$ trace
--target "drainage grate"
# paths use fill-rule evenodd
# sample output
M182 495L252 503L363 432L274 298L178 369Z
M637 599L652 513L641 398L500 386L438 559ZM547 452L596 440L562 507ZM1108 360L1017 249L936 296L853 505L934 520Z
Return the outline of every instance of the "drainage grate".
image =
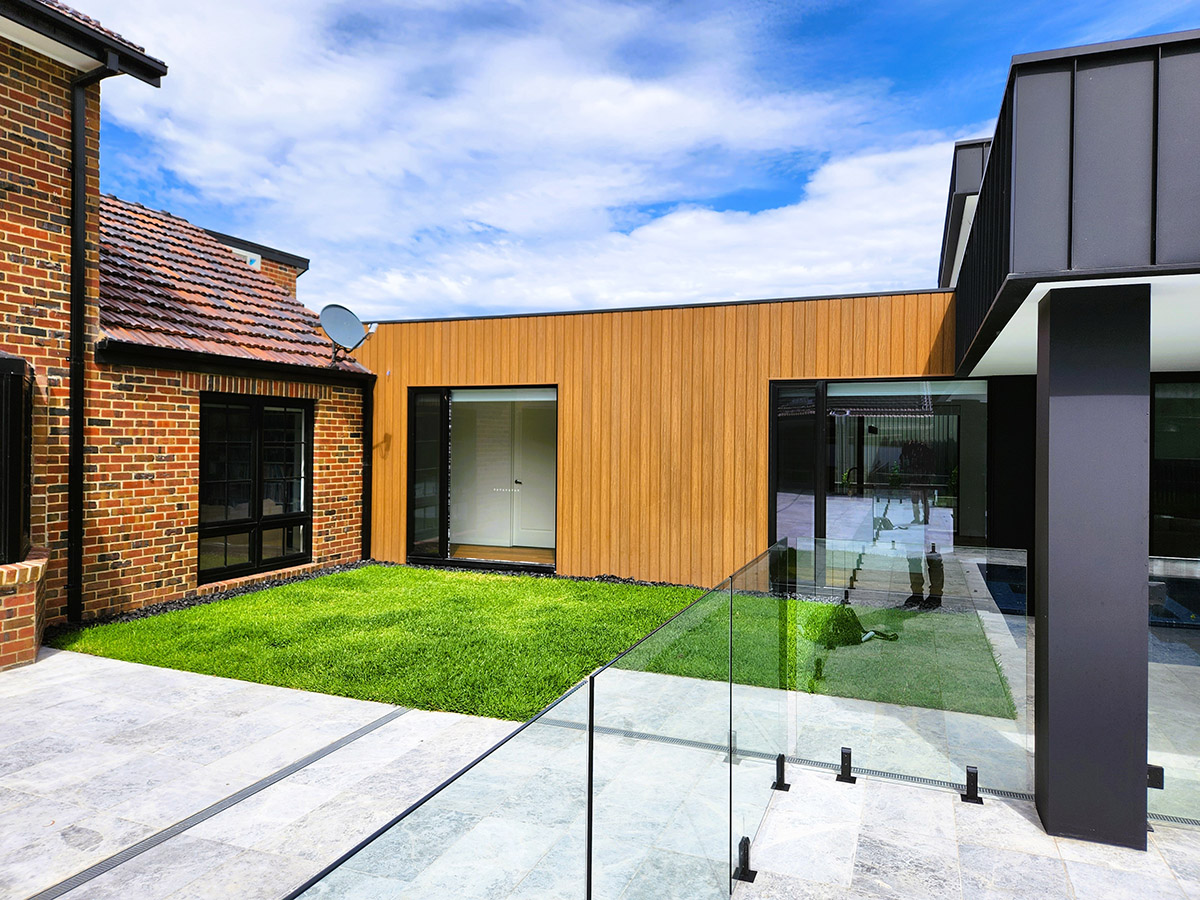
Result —
M727 745L604 726L597 726L594 730L598 733L716 752L727 753ZM853 766L851 770L854 774L921 785L963 793L967 789L965 784ZM1035 799L1032 793L1005 790L979 786L980 793L1005 799L1031 801ZM831 771L840 771L840 764L820 761L787 755L787 762L797 765ZM772 761L776 760L776 754L739 748L736 754L741 757ZM552 719L542 719L540 723L584 731L588 728L586 724Z
M74 875L32 896L27 900L53 900L83 885L101 875L243 801L257 793L386 724L409 711L407 708L398 708L302 758L169 827L134 844Z
M1200 820L1166 814L1148 813L1148 820L1164 823L1189 826L1200 827Z

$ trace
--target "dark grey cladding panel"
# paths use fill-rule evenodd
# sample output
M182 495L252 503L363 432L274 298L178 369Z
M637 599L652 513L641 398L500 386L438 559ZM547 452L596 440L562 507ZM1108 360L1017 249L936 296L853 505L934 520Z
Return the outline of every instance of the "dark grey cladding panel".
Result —
M1164 50L1160 64L1159 83L1159 123L1156 262L1160 264L1200 263L1200 47L1192 44L1176 49Z
M1154 123L1154 60L1148 58L1080 60L1077 70L1075 108L1074 191L1071 269L1151 265L1152 261L1152 239Z
M1067 269L1069 265L1068 248L1070 193L1071 70L1069 65L1017 73L1015 84L1014 127L1013 145L1012 268L1013 272L1040 272Z
M978 193L982 179L984 160L984 146L980 145L957 147L954 164L955 182L954 189L956 193Z

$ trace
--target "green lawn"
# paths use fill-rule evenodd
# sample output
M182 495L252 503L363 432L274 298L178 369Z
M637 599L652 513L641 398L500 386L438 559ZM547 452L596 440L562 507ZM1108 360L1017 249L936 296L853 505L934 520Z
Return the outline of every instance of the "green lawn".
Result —
M699 595L695 589L639 586L533 577L371 566L130 622L109 624L58 634L49 641L56 647L147 664L433 710L444 710L516 720L526 720L598 666L617 655Z
M420 708L525 720L593 670L642 638L699 595L692 589L394 567L371 566L139 620L59 633L50 639L51 646L142 663ZM855 609L864 628L896 633L896 640L827 648L804 638L804 621L820 604L788 599L782 613L778 598L738 594L733 623L734 677L740 683L1007 717L1015 715L1011 696L975 615L891 609ZM619 667L716 680L729 677L729 594L712 593L622 659Z
M864 629L896 634L895 641L874 640L829 649L804 637L803 623L811 613L828 605L793 599L788 600L782 630L778 598L739 594L735 599L732 642L734 679L739 683L1008 718L1015 718L1015 709L1008 685L998 666L976 615L904 609L853 608ZM728 595L710 595L664 631L650 639L620 663L624 668L720 680L728 678L730 618Z

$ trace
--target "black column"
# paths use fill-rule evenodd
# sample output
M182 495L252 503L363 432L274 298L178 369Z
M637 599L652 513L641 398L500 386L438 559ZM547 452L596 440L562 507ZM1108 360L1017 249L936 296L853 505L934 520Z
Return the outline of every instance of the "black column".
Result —
M1037 392L1035 750L1037 807L1047 832L1144 849L1146 845L1149 410L1150 406L1150 308L1148 284L1051 290L1039 305Z

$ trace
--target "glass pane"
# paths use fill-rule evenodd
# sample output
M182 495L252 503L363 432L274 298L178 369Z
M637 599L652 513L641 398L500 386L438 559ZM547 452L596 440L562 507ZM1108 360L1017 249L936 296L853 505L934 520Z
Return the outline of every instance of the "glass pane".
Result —
M242 482L229 482L227 490L227 519L234 520L249 518L252 514L250 503L251 482L247 481Z
M582 898L586 881L585 813L587 798L587 686L586 682L544 712L502 746L494 750L300 896L307 898L348 897L450 898L457 900L488 900L511 897ZM642 850L624 836L595 833L596 883L604 887L621 874L628 852ZM414 765L431 761L413 750ZM609 890L593 896L618 896Z
M201 481L198 492L200 508L199 519L201 523L224 521L226 517L227 504L226 497L226 486L223 482L209 483Z
M274 480L264 482L263 507L263 517L303 511L303 480L295 479L293 480Z
M251 420L249 406L228 406L228 427L230 439L236 439L249 434L251 430Z
M607 876L594 884L594 899L661 896L667 884L673 897L727 899L730 889L729 809L730 795L729 640L730 598L728 581L705 595L595 677L594 796L594 829L612 848L613 860L595 860Z
M1032 756L1030 751L1031 619L1026 615L1027 581L1024 551L958 547L949 552L932 543L924 551L889 540L885 545L859 542L814 542L813 552L824 559L813 568L821 573L812 584L797 583L794 625L794 678L797 689L796 756L820 764L838 764L842 746L851 748L854 766L896 775L928 779L948 787L964 782L966 765L978 768L981 787L1028 793L1032 792Z
M232 462L244 463L249 464L252 460L252 444L246 440L242 442L231 442L228 446L228 459Z
M920 554L931 542L948 549L959 543L982 545L985 532L987 423L985 383L965 381L930 382L830 383L827 400L830 467L827 479L826 535L830 540L873 541L885 538Z
M816 387L784 385L779 387L776 414L776 532L779 537L813 536L814 532L814 512L816 481Z
M270 529L263 532L262 543L262 560L267 560L277 558L284 555L284 529Z
M230 566L245 564L250 561L250 533L245 533L227 535L226 564Z
M304 526L297 525L284 529L284 555L290 555L301 554L304 550Z
M781 544L732 575L731 659L731 758L732 814L730 834L730 854L736 860L740 841L749 838L752 854L759 840L759 831L773 797L778 754L789 755L788 729L790 674L788 652L790 604L786 579L779 579L783 549Z
M416 555L437 556L441 555L444 524L444 516L442 508L442 455L445 442L442 391L418 391L413 398L413 429L410 439L410 451L414 458L414 473L412 489L409 501L412 519L412 532L410 536L410 552Z
M304 440L304 410L267 407L264 411L263 418L264 442L277 442L294 443Z
M221 536L201 539L199 545L199 554L198 565L200 571L222 568L225 564L225 538Z
M1153 432L1153 449L1151 469L1151 554L1158 557L1200 558L1200 383L1159 383L1154 387Z
M1200 693L1200 628L1192 627L1200 624L1200 561L1151 557L1149 594L1150 610L1148 709L1148 763L1163 768L1163 788L1148 790L1148 809L1153 814L1200 820L1200 721L1194 713L1195 699Z
M223 441L227 438L227 414L225 408L204 404L201 409L201 431L204 440Z

